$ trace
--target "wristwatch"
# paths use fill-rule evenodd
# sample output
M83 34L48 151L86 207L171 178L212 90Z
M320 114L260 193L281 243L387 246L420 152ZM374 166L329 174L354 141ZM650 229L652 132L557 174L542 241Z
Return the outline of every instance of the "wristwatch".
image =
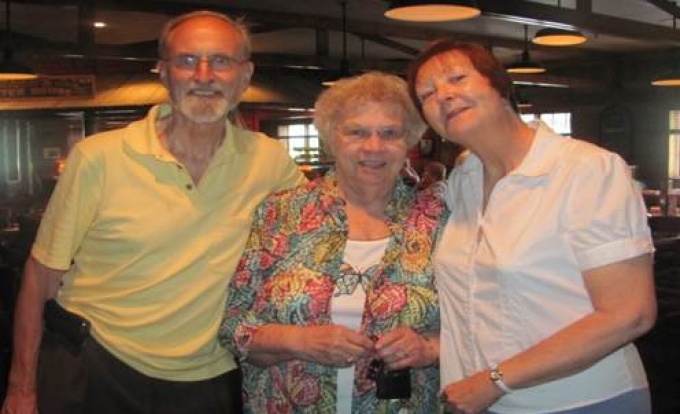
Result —
M503 373L497 364L496 366L492 367L490 371L489 378L497 387L505 393L511 393L513 390L504 383L503 378Z

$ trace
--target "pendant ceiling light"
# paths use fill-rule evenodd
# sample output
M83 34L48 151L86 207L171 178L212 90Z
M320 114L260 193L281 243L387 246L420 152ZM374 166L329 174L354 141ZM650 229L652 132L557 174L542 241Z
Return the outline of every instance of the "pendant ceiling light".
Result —
M545 46L572 46L581 44L587 41L587 37L579 31L570 30L553 28L545 28L538 31L535 35L532 40L533 43Z
M523 110L527 110L533 107L532 103L528 100L525 98L521 99L518 99L517 102L517 106L520 111Z
M339 71L333 73L322 81L322 86L332 86L337 80L351 76L347 54L347 0L341 0L340 3L342 10L342 57Z
M468 19L476 17L480 15L481 11L474 0L455 0L445 1L423 0L396 0L394 1L389 1L390 5L384 16L392 19L409 21L424 22L436 22Z
M37 74L30 69L14 59L13 53L10 40L11 36L10 17L10 0L5 0L5 9L6 15L4 37L4 48L1 61L0 62L0 81L7 80L29 80L37 78Z
M656 86L673 86L675 87L680 86L680 52L675 51L676 56L673 56L673 67L669 70L660 74L661 75L652 80L651 85ZM676 18L677 17L673 16L673 29L676 29Z
M676 69L662 74L650 83L654 86L680 86L680 70Z
M533 43L545 46L572 46L581 44L587 41L587 37L579 31L575 30L552 28L546 28L538 31L534 36L532 40ZM558 0L557 7L561 9L561 1Z
M524 24L524 48L519 61L512 64L507 67L506 70L508 73L523 74L532 74L543 73L547 70L539 64L535 62L531 61L529 53L528 26Z
M532 107L533 106L532 104L527 98L523 91L519 88L515 88L515 100L517 107L520 111L522 110L526 110Z

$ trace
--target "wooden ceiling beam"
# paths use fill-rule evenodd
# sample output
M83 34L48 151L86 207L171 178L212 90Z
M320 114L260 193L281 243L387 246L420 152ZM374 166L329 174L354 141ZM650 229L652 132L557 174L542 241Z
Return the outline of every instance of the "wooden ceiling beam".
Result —
M328 29L334 31L343 31L342 19L311 15L224 6L219 6L207 2L179 3L173 1L157 0L97 0L96 6L99 10L144 12L165 14L172 16L202 8L220 11L232 16L243 16L246 22L254 22L258 24L272 24L290 28ZM360 36L372 36L393 37L417 40L430 40L435 38L451 36L459 36L468 40L495 46L521 50L523 46L523 41L517 39L485 36L460 33L452 30L428 29L406 25L397 22L387 21L378 23L349 20L348 25L348 31ZM18 3L34 4L54 6L54 0L13 0ZM60 0L60 7L72 6L77 7L81 0Z
M77 33L78 43L81 48L81 52L85 55L92 55L95 51L96 47L95 40L95 29L93 25L95 20L95 8L91 1L84 0L80 0L78 7L78 24Z
M326 29L316 29L315 34L315 53L317 56L328 57L330 54L330 40L329 31Z
M527 24L572 28L625 38L663 40L672 43L680 43L680 31L667 27L592 13L589 0L577 0L577 9L572 9L524 1L492 0L477 0L484 15ZM167 0L97 0L96 5L97 9L120 11L137 11L175 15L202 8L217 10L236 16L243 16L249 21L314 28L323 27L338 31L342 30L341 19L319 16L216 5L208 1L202 2L183 3ZM367 23L353 21L349 23L350 30L389 37L403 37L413 39L431 38L455 34L447 30L426 30L393 22ZM521 41L479 36L471 36L472 40L504 47L511 41L514 48L522 49ZM663 0L646 0L672 14L677 13L680 9L669 1ZM15 3L54 5L54 0L14 0ZM60 0L59 6L78 6L82 0Z
M259 25L255 25L249 28L249 30L252 35L263 34L284 30L289 29L291 25L273 24L261 24Z
M257 34L260 27L272 26L279 29L292 28L307 28L311 30L323 29L341 32L343 30L342 19L320 16L242 8L217 6L213 4L200 2L184 3L162 0L97 0L96 7L101 10L131 11L167 14L171 16L202 8L206 8L226 13L233 16L243 16L246 22L253 22L253 35ZM406 39L424 41L445 37L456 37L462 40L480 43L490 47L500 47L509 49L522 50L524 45L521 39L481 35L442 29L417 27L391 21L373 22L350 20L347 25L348 32L360 37L371 40L409 55L413 55L413 49L406 45L399 43L397 39ZM583 49L561 50L563 55L572 58L593 56L592 52ZM33 4L46 4L53 5L53 0L14 0L17 2ZM60 7L75 5L85 0L60 0ZM507 0L501 0L497 3L503 4Z
M521 23L538 25L578 29L594 33L633 39L645 39L659 41L664 41L670 44L680 44L680 31L667 27L593 13L585 11L558 7L524 1L490 0L478 0L479 5L485 16Z
M367 40L380 45L385 46L391 49L399 51L411 56L415 56L419 53L419 49L404 44L390 39L383 36L376 35L372 34L362 34L354 33L362 39Z
M516 87L533 86L538 87L562 89L597 90L605 90L607 86L603 81L580 78L568 77L545 74L512 74L511 78Z
M664 0L647 0L647 2L668 13L675 18L680 18L680 7L677 6L675 2Z

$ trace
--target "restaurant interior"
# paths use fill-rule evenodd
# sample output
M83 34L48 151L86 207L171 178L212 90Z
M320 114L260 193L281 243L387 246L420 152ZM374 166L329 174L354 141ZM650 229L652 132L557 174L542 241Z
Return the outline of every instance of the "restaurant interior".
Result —
M278 138L307 175L325 170L333 161L324 154L311 120L314 100L328 80L374 70L404 75L407 64L428 42L441 37L455 37L484 44L505 64L513 80L523 120L541 119L559 133L584 139L618 153L627 161L644 197L656 246L655 272L660 314L655 329L638 341L650 382L655 413L680 413L680 248L680 54L679 5L667 0L534 0L424 1L345 0L1 0L0 11L0 151L0 399L4 391L6 370L11 350L12 310L22 268L45 206L71 146L92 134L123 126L145 114L149 107L168 98L155 72L157 36L164 23L175 15L204 8L243 18L252 34L255 75L238 111L245 125ZM427 160L437 160L451 168L462 148L443 142L429 131L409 156L417 172Z

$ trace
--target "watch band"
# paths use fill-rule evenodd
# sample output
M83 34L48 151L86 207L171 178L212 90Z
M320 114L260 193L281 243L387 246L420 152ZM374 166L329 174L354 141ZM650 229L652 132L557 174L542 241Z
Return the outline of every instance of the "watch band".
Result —
M490 371L489 378L497 387L505 393L510 393L514 391L504 383L503 378L503 373L498 365L495 365Z

